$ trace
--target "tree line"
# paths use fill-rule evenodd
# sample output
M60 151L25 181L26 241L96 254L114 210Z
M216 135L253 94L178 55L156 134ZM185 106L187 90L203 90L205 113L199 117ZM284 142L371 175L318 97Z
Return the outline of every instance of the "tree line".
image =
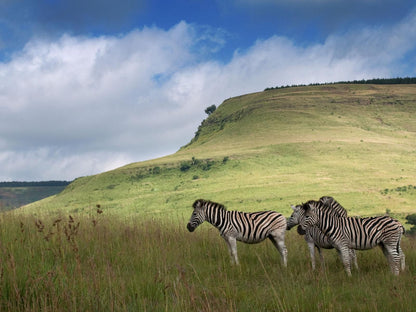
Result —
M386 84L416 84L416 77L407 77L403 78L397 77L399 78L378 78L365 80L343 81L327 83L312 83L307 85L303 84L297 85L292 85L273 87L266 88L264 91L293 87L316 86L322 85L339 84L381 84L379 85Z

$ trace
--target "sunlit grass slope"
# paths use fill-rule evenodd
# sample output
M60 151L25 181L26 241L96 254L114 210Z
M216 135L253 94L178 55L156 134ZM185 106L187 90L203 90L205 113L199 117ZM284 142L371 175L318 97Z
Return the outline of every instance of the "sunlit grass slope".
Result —
M288 216L290 212L290 205L325 195L333 196L346 207L351 215L374 215L388 212L400 218L415 212L416 196L416 85L369 85L339 84L278 89L240 96L226 100L201 124L193 140L174 154L159 159L131 164L109 172L77 179L60 194L35 203L21 209L24 213L93 213L97 204L108 214L117 214L123 216L138 215L148 217L177 219L181 222L190 215L190 206L196 198L204 198L224 203L229 209L248 210L275 209Z

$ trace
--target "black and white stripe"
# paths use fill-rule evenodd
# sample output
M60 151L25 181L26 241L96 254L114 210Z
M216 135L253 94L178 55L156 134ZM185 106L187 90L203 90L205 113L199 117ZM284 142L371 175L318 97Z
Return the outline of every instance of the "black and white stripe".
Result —
M287 250L285 244L286 218L280 213L273 211L265 211L248 213L236 211L227 211L222 204L200 199L194 202L193 207L194 210L187 226L188 230L192 232L202 223L205 221L209 222L219 230L220 234L226 241L229 249L232 261L239 265L236 242L237 241L248 243L258 243L268 238L271 240L281 255L284 266L287 266Z
M305 217L300 224L304 230L310 227L317 227L328 236L334 246L339 252L347 274L351 276L351 266L349 253L350 249L355 249L362 250L374 248L376 246L380 246L390 265L391 270L393 274L398 275L400 269L404 271L405 265L405 256L400 246L401 237L404 233L404 228L399 221L387 216L360 218L354 217L341 217L325 208L323 202L314 201L310 201L302 205L302 208L305 212Z
M346 217L347 216L347 212L345 208L331 196L324 196L322 197L318 200L329 208L332 212L337 214L342 217Z
M315 247L317 248L320 258L322 264L324 260L321 248L328 249L333 249L334 245L327 235L324 234L317 226L309 227L305 230L302 229L302 227L298 226L297 230L300 235L304 235L305 240L307 243L310 254L311 260L312 269L315 270L316 265L315 258ZM331 210L334 213L342 217L346 217L347 213L346 209L341 205L332 197L326 196L321 197L319 201L325 205L325 209ZM287 225L287 229L289 230L293 227L300 224L304 220L305 216L305 211L301 205L293 206L292 204L293 214L288 218ZM350 252L350 258L354 263L355 267L358 269L355 250L351 249Z

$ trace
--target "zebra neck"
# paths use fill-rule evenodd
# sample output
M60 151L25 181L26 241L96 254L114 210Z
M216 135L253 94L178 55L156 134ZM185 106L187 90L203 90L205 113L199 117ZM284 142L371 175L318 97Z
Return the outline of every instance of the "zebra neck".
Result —
M329 235L330 235L335 232L338 227L339 218L338 218L331 214L326 212L320 211L318 214L318 218L319 222L318 222L317 226L324 234Z
M224 225L224 219L225 221L227 211L223 209L212 209L207 211L207 217L206 221L210 223L221 231L221 230Z

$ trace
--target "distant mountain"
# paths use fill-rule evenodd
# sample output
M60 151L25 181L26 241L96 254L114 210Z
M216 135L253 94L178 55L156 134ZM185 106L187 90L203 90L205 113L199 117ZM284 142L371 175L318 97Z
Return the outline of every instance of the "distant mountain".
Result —
M70 182L68 181L50 181L30 182L15 181L11 182L0 182L0 211L11 210L19 207L42 199L56 194L62 191Z

